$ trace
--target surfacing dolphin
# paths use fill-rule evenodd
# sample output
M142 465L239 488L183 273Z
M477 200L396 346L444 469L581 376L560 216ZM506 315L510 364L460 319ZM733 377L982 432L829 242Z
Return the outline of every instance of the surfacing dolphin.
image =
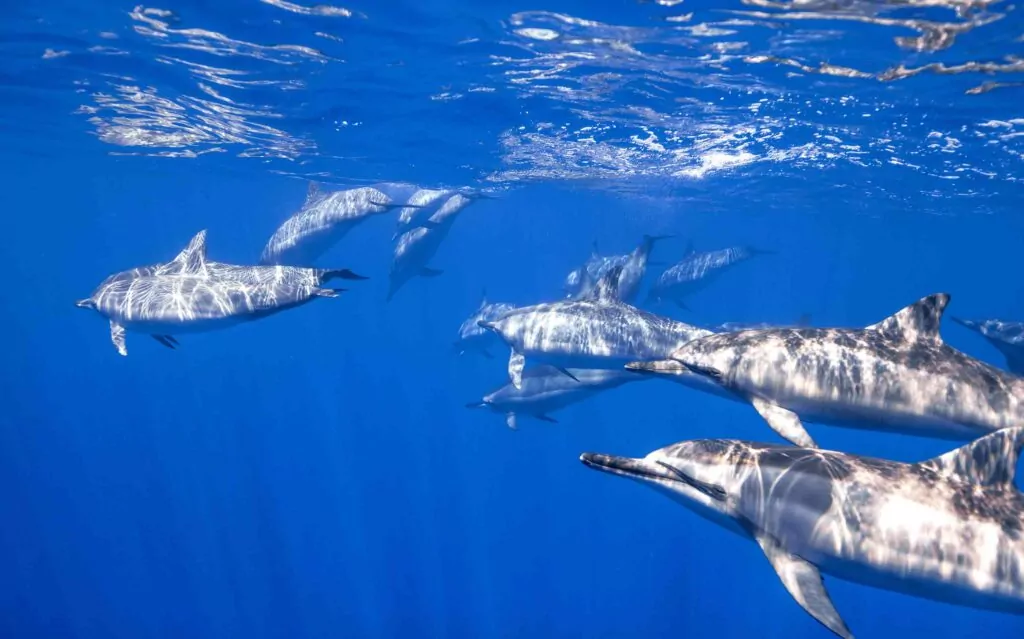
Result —
M691 246L683 259L663 272L651 289L647 298L647 303L671 300L682 309L687 309L684 298L705 288L735 266L748 260L757 255L773 254L774 252L747 246L729 248L708 252L695 252Z
M569 376L568 368L594 368L617 369L634 360L653 360L664 359L683 344L695 338L711 334L707 330L646 312L615 299L618 281L623 269L619 266L609 271L589 298L546 303L518 308L493 321L481 322L481 326L498 334L511 350L508 368L509 377L516 388L522 388L522 372L528 357L561 369Z
M487 395L479 402L467 404L468 409L484 407L506 416L506 424L510 429L517 430L517 417L526 415L545 422L558 423L549 413L583 401L603 391L618 387L632 381L638 381L645 378L625 370L577 369L559 369L545 364L523 371L521 388L517 388L510 383Z
M952 317L954 321L981 334L993 346L1003 354L1006 360L1008 370L1018 375L1024 375L1024 322L1013 322L994 319L986 320L969 320Z
M393 260L389 277L389 289L386 300L390 301L402 286L415 276L432 277L440 275L442 271L428 267L427 263L432 259L447 236L456 218L474 199L460 193L454 193L432 214L427 222L402 234L396 241Z
M1003 428L1024 424L1024 380L973 358L945 344L940 334L941 317L951 297L944 293L929 296L866 328L780 328L715 334L685 344L670 356L696 373L703 374L751 403L774 430L796 446L816 446L800 419L830 425L893 432L962 441Z
M77 302L76 306L95 310L109 320L112 341L119 354L126 356L125 331L148 333L163 345L173 349L179 344L173 335L214 330L257 319L304 304L318 297L336 297L343 289L323 288L323 284L332 279L367 279L346 269L336 270L275 266L240 266L208 260L206 256L206 230L193 237L188 246L169 262L123 271L110 276L97 287L90 297Z
M961 606L1024 615L1024 496L1014 487L1014 473L1024 441L1024 427L998 431L932 460L910 464L821 450L730 440L694 440L671 445L636 459L584 452L580 460L589 467L648 484L712 522L758 543L788 592L805 611L839 637L853 637L831 599L822 579L822 572L844 580Z
M300 211L289 218L276 230L264 248L260 261L260 265L276 265L281 264L312 267L317 259L338 242L351 230L373 216L409 206L406 202L394 203L384 192L372 187L362 187L331 192L323 192L315 183L311 183L306 200Z
M481 326L481 322L490 322L513 310L516 306L506 303L491 303L487 301L486 291L484 292L480 304L474 313L462 323L459 329L459 338L453 344L453 348L461 355L468 351L475 351L489 359L493 357L489 351L490 347L501 343L497 335Z

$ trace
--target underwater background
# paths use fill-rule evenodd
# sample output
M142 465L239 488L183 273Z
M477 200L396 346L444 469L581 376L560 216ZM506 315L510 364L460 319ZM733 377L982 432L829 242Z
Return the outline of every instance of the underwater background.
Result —
M942 334L949 344L1001 367L1001 354L948 316L1023 319L1021 173L1024 144L1024 15L1005 2L632 1L348 2L343 7L272 0L167 0L158 7L94 0L7 4L0 32L0 209L3 213L0 393L0 637L829 637L787 594L760 550L650 490L589 471L577 459L584 450L638 456L676 441L710 436L781 442L751 407L655 380L627 385L557 413L557 425L526 419L512 432L498 415L464 406L507 382L505 348L488 358L452 349L460 323L486 299L522 305L561 298L563 278L591 254L631 251L644 234L676 236L657 244L651 259L673 264L691 242L700 251L747 244L775 252L738 266L680 308L669 303L649 309L700 326L730 321L791 323L807 313L815 326L866 326L933 292L953 295ZM388 181L494 189L460 216L431 264L442 276L415 279L385 303L395 216L371 218L319 261L370 276L336 298L223 331L184 336L175 352L143 336L129 336L130 357L117 356L104 321L73 306L112 272L171 259L203 228L213 260L254 264L273 229L302 206L310 180L336 189ZM837 608L858 637L1015 637L1024 634L1024 619L912 598L825 577ZM913 462L953 449L956 443L814 425L809 429L821 447Z

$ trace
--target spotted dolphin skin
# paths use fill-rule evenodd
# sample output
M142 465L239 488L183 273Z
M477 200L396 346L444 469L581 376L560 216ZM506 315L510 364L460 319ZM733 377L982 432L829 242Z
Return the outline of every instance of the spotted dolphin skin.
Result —
M261 265L276 265L313 266L318 258L343 238L348 232L371 217L408 206L405 201L395 203L382 191L372 187L363 187L324 193L316 184L311 183L307 198L301 210L283 223L274 233L264 248L260 261Z
M682 260L665 271L651 288L648 297L648 302L659 302L663 300L671 300L683 309L687 308L684 299L688 296L705 288L737 265L747 261L756 255L773 254L773 252L752 247L741 246L708 252L696 252L691 248L686 256Z
M623 270L620 265L609 272L589 298L548 303L518 308L491 322L482 322L481 326L498 334L511 350L508 370L511 381L517 389L522 387L522 373L527 357L560 368L594 368L617 369L632 361L664 359L681 345L695 338L711 334L707 330L646 312L615 299L618 280Z
M486 292L482 296L482 300L479 306L473 314L463 322L459 329L458 338L453 344L453 348L461 355L469 351L477 352L489 359L493 357L490 352L490 347L500 343L500 339L492 332L482 327L481 323L490 322L514 310L515 306L507 303L496 303L488 302Z
M1015 322L992 319L988 320L967 320L953 317L954 321L982 335L997 349L1003 354L1006 360L1008 370L1018 375L1024 375L1024 322Z
M97 287L90 297L76 302L78 307L96 310L109 320L112 341L120 355L126 355L125 330L150 334L163 345L174 348L179 344L173 335L214 330L257 319L304 304L319 297L334 297L344 289L323 288L323 284L332 279L366 279L346 269L334 270L276 266L240 266L208 260L206 256L206 231L201 231L191 241L188 246L169 262L123 271L110 276Z
M601 392L621 386L632 381L638 381L645 378L625 370L571 369L562 370L544 364L524 371L520 389L510 383L487 395L479 402L468 404L469 408L485 407L505 416L508 427L516 430L518 416L526 415L542 421L556 423L549 413L583 401Z
M951 298L946 294L935 294L920 300L880 322L861 329L829 328L780 328L716 334L685 344L670 357L697 373L705 375L754 405L755 409L781 436L799 446L816 446L800 420L840 426L878 430L964 441L1007 427L1024 424L1024 380L971 357L945 344L940 334L941 317Z
M471 197L455 192L434 212L426 222L400 235L396 242L389 279L388 302L409 281L417 276L432 277L440 275L443 271L431 268L427 265L437 252L459 214L475 200Z
M930 461L908 464L822 450L730 440L698 440L674 444L639 459L584 453L580 460L589 467L650 485L707 519L759 544L787 590L804 610L839 637L853 637L831 600L821 573L852 582L966 607L1024 615L1024 496L1014 487L1014 473L1024 441L1024 428L1016 427L996 432Z

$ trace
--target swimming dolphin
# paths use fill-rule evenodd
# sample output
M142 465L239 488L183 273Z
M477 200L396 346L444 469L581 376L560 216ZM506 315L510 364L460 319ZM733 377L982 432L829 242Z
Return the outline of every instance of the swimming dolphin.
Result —
M394 203L384 192L372 187L363 187L332 192L323 192L315 183L311 183L306 200L300 211L289 218L276 230L263 250L260 261L260 265L274 265L283 264L312 267L319 257L338 242L351 230L371 217L408 206L406 202Z
M480 322L490 322L513 310L516 306L506 303L491 303L487 301L486 293L484 293L480 304L474 313L462 323L459 329L459 339L453 343L453 347L460 355L471 349L478 352L489 359L493 357L488 350L492 344L500 343L500 339L492 332L480 326Z
M623 370L579 369L565 369L568 373L552 366L542 365L523 371L521 388L517 388L510 383L487 395L479 402L467 404L468 408L486 407L506 416L506 425L513 430L517 429L517 417L527 415L542 421L557 423L550 413L580 402L600 392L621 386L629 382L643 380L642 376Z
M1018 375L1024 375L1024 322L1014 322L991 319L982 321L961 319L953 317L954 321L981 334L997 349L1003 354L1006 359L1008 370Z
M816 446L800 419L838 426L888 431L962 441L1006 427L1024 424L1024 380L971 357L945 344L940 334L941 317L951 297L935 293L866 328L778 328L714 334L685 344L670 356L695 372L705 375L750 402L775 431L794 444L811 447Z
M479 323L483 327L497 333L512 349L507 372L516 389L522 387L522 373L527 356L559 368L621 368L630 361L664 359L681 345L695 338L711 334L707 330L645 312L615 299L619 278L623 270L620 266L609 271L589 298L546 303L518 308L493 321Z
M445 200L452 195L453 191L441 189L429 189L407 183L379 183L372 186L386 195L392 204L399 205L405 205L400 207L396 229L392 238L392 242L408 230L421 226L431 226L430 217Z
M1001 430L929 461L909 464L821 450L730 440L696 440L670 445L639 459L584 453L580 460L587 466L652 486L706 519L759 544L787 590L807 613L841 638L853 636L831 600L821 573L848 581L966 607L1024 614L1024 496L1014 486L1015 469L1024 441L1024 427Z
M427 263L433 258L443 241L447 236L457 216L474 200L460 193L454 193L432 214L427 223L403 233L398 239L395 246L393 261L389 277L389 289L386 300L391 300L397 291L415 276L433 277L441 274L442 271L428 267Z
M708 252L695 252L691 246L686 257L663 272L651 289L647 298L648 302L659 302L665 299L671 300L683 309L687 308L684 298L706 287L735 266L757 255L768 254L773 252L750 247L734 247Z
M630 255L617 255L603 256L599 254L596 241L594 242L591 255L583 265L570 272L565 279L564 288L567 298L575 298L579 296L586 296L596 283L600 281L607 273L611 269L617 266L624 265Z
M626 255L601 258L592 272L589 268L578 269L580 282L579 290L571 297L575 299L587 296L600 279L612 269L621 265L622 271L615 295L616 299L630 304L635 300L646 272L650 253L655 243L672 236L656 236L644 235L642 243L633 251Z
M78 301L76 306L95 310L109 319L112 343L121 355L127 355L125 331L130 330L149 334L162 344L172 349L177 346L176 334L214 330L257 319L304 304L318 297L336 297L343 289L323 288L323 284L332 279L366 279L346 269L335 270L274 266L240 266L208 260L206 256L206 230L193 237L188 246L169 262L119 272L105 279L88 298Z

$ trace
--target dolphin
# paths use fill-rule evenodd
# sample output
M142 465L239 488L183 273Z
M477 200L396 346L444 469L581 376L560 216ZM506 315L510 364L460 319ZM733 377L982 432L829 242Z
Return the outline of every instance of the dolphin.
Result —
M456 218L474 199L460 193L454 193L432 214L427 222L400 235L397 240L394 250L394 255L389 278L389 289L386 300L390 301L400 288L415 276L433 277L442 274L442 271L428 267L427 263L433 258L443 241L447 236Z
M313 266L319 257L338 242L351 230L374 215L386 213L394 209L410 206L405 202L395 203L383 192L373 187L363 187L324 193L315 183L311 183L305 202L300 211L289 218L275 231L265 247L260 259L260 265L289 264L299 266Z
M1024 375L1024 322L1015 322L992 319L983 321L961 319L953 317L954 321L981 334L993 346L1003 354L1006 360L1008 370L1018 375Z
M429 189L407 183L379 183L372 186L386 195L391 202L396 205L405 205L400 207L396 229L392 238L392 242L409 229L421 226L431 226L430 217L443 202L454 193L453 191L441 189Z
M575 369L559 369L545 364L523 371L521 388L517 388L510 383L483 397L482 401L468 404L468 408L486 407L506 416L506 425L513 430L517 429L517 417L527 415L542 421L557 423L550 413L580 402L602 391L618 387L627 383L645 378L625 370Z
M323 284L332 279L367 279L346 269L334 270L276 266L241 266L208 260L206 256L206 230L199 232L172 261L115 273L104 280L88 298L76 302L76 306L97 311L109 320L112 341L119 354L126 355L125 330L149 334L162 344L172 349L177 346L176 334L209 331L260 318L304 304L318 297L336 297L343 289L323 288Z
M816 446L800 419L837 426L880 430L959 441L968 440L999 429L1024 424L1024 380L971 357L945 344L940 334L941 317L951 297L942 293L926 297L868 328L777 328L714 334L683 345L670 358L710 378L751 403L774 430L796 446Z
M708 252L695 252L691 246L683 259L663 272L649 292L647 302L659 302L665 299L673 300L680 308L687 309L684 298L705 288L735 266L757 255L770 254L774 252L747 246L734 247Z
M580 284L579 288L572 298L577 299L585 297L591 292L598 281L613 268L621 266L622 271L615 295L616 299L628 303L633 303L639 291L643 279L646 273L650 253L656 241L673 237L668 235L658 236L644 235L642 243L630 253L625 255L600 258L593 269L585 267L573 272L579 272ZM571 272L567 283L573 278Z
M488 350L492 343L501 342L494 333L482 327L479 323L492 321L513 310L516 306L506 303L492 303L487 301L486 292L483 292L481 303L473 314L463 322L459 329L459 338L454 342L453 347L461 355L470 350L476 351L489 359L493 357Z
M683 344L695 338L709 335L710 331L649 313L619 301L615 297L623 267L619 265L607 273L590 297L518 308L493 321L483 321L480 325L498 334L512 349L507 372L516 389L522 388L522 373L527 356L559 368L621 368L630 361L664 359Z
M600 281L611 268L624 265L630 255L619 255L603 256L599 254L596 241L594 242L591 255L583 265L570 272L565 279L564 286L566 297L571 299L587 295L596 283Z
M650 485L710 521L758 543L788 592L807 613L841 638L853 636L828 594L822 573L848 581L956 605L1024 615L1024 497L1014 485L1015 470L1024 440L1024 427L1000 430L934 459L918 463L903 463L823 450L731 440L692 440L665 447L638 459L585 452L580 459L586 466Z

